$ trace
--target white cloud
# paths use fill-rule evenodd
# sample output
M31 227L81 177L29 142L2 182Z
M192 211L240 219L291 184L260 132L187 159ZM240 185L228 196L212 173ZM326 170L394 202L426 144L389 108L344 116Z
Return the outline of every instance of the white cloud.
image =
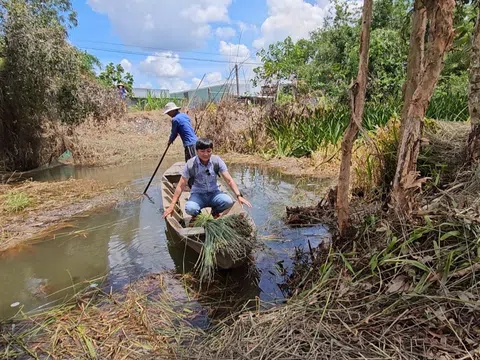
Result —
M237 21L236 23L241 33L246 33L244 32L250 31L257 32L258 30L257 26L253 24L249 24L242 21Z
M193 22L203 24L211 22L226 22L229 20L228 13L228 6L231 1L212 0L206 1L176 1L182 3L194 3L182 10L180 14Z
M159 83L160 87L164 89L168 89L171 92L175 92L187 90L191 89L191 84L186 83L184 80L178 78L174 78L172 79L159 79L158 83Z
M145 58L138 66L138 71L143 74L156 79L160 88L165 88L173 92L185 90L191 88L191 84L189 84L181 78L188 75L181 64L179 55L171 52L159 52Z
M126 72L131 72L132 68L132 63L128 60L127 59L123 59L120 61L120 65L121 64L125 71Z
M148 57L140 63L139 70L145 74L153 76L160 78L175 78L180 77L185 75L185 71L180 63L180 59L179 55L171 52L158 52L153 55Z
M220 39L229 39L235 36L236 34L236 30L231 27L218 27L215 32L216 37Z
M233 0L177 0L173 1L167 0L87 0L87 2L94 11L104 14L108 17L115 31L125 43L148 47L154 47L181 50L191 50L204 44L211 32L210 23L216 23L229 22L228 9Z
M242 44L238 44L228 43L222 40L220 43L219 51L221 55L222 55L229 61L235 63L239 63L247 61L250 57L250 51L246 45Z
M193 88L197 88L202 82L203 85L202 79L195 77L193 78L192 79L192 84Z
M309 37L310 32L322 26L329 7L327 0L318 0L316 4L312 4L304 0L267 0L268 10L269 17L264 22L261 27L261 37L255 40L253 46L258 49L265 47L274 42L284 40L287 36L291 36L294 41Z
M152 89L153 87L153 85L149 82L144 82L146 83L142 83L135 87L137 87L143 89Z
M204 81L208 84L214 84L220 82L222 79L222 74L219 72L211 72L213 73L208 73L205 77Z
M207 74L206 74L203 80L203 82L201 78L197 78L197 77L192 78L192 88L197 88L200 84L200 87L204 87L210 85L216 85L220 83L221 83L223 78L221 73L219 72L212 72Z

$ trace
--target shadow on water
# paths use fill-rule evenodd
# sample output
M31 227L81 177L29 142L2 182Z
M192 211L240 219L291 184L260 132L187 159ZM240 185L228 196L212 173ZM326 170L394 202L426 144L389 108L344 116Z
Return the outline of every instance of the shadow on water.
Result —
M185 249L183 245L168 240L165 223L161 216L163 206L158 177L149 190L150 199L143 197L134 201L121 203L108 212L75 218L71 221L74 228L58 231L21 251L0 258L0 320L14 315L19 309L10 307L12 303L19 302L25 311L62 299L74 289L60 291L76 283L106 275L107 285L115 290L148 274L170 270L180 274L192 271L197 255ZM254 263L243 268L220 272L219 279L230 292L220 288L208 293L229 303L259 298L267 302L278 302L284 298L278 284L283 280L282 271L291 267L296 246L306 248L308 239L314 247L329 237L327 229L322 226L304 229L291 229L286 227L282 221L285 205L308 203L316 200L327 184L308 179L299 180L273 171L254 167L230 166L230 171L244 194L253 203L253 208L248 210L256 223L264 248L254 254ZM141 193L156 165L152 162L107 168L88 168L64 166L38 172L33 179L40 181L56 181L71 178L90 178L113 182L130 181L132 186ZM159 175L173 163L174 159L168 159L160 169Z

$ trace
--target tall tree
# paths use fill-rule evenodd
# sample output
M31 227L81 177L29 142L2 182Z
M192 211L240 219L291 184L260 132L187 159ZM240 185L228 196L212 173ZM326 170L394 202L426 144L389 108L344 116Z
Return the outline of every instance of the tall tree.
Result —
M358 73L355 83L351 87L350 91L351 101L351 112L350 121L345 133L342 143L342 156L337 193L337 205L338 223L340 234L342 237L348 228L349 210L349 200L350 172L353 144L361 126L364 111L367 83L369 52L373 5L373 0L365 0L363 5L362 26L360 37L360 57Z
M471 162L477 162L480 158L480 9L479 9L476 23L473 34L472 41L471 57L469 81L470 81L469 90L469 109L472 127L468 140L468 157Z
M414 22L419 34L411 34L417 38L411 42L409 55L410 59L408 66L412 68L406 72L410 74L405 87L405 103L402 118L402 127L397 159L397 167L393 182L392 201L397 211L402 212L409 210L411 193L413 189L420 187L423 180L418 178L416 163L420 151L424 120L424 116L434 91L444 63L444 56L451 45L454 37L453 19L455 4L455 0L415 0ZM422 49L423 44L419 37L425 34L423 14L425 10L429 26L428 37L428 50ZM424 54L423 60L415 58Z

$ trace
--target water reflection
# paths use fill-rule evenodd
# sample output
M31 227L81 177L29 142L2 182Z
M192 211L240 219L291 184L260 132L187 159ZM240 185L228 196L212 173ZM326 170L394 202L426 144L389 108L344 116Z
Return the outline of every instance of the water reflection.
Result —
M149 192L152 202L144 197L136 201L121 203L109 212L73 219L74 228L55 232L41 242L13 255L3 256L0 261L0 319L12 316L17 310L10 307L13 302L20 302L28 310L57 299L62 299L67 293L58 291L79 282L107 274L107 283L116 290L146 274L170 270L180 273L191 271L197 255L182 245L168 240L165 223L161 217L162 206L159 184L154 182ZM285 227L282 218L285 206L295 201L292 197L302 188L306 201L316 196L309 185L313 182L307 178L302 181L260 168L239 166L231 166L230 170L241 190L254 206L249 210L258 228L260 237L265 240L263 249L254 254L254 264L230 271L223 271L219 275L226 284L233 284L232 293L220 295L238 301L240 293L247 299L260 298L267 301L273 301L284 297L277 285L283 279L277 269L279 264L288 269L295 247L306 247L309 238L313 246L320 243L328 234L326 228L320 227L308 236L305 229L292 230ZM140 164L115 168L97 168L59 167L36 175L36 180L53 181L70 177L79 178L91 178L115 182L128 180L141 194L155 164ZM160 174L174 162L170 159L160 168Z

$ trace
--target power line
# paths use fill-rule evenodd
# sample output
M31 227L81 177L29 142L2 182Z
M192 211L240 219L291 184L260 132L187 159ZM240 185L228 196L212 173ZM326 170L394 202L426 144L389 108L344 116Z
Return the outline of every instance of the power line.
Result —
M172 56L157 55L153 55L148 53L142 52L127 51L125 50L123 51L111 49L106 49L86 47L78 47L81 49L91 51L97 51L113 53L124 54L134 55L151 56L159 58L172 58ZM227 64L231 64L231 61L212 59L207 59L188 57L179 57L179 60L197 61L202 62L223 63ZM253 65L260 66L264 64L260 63L248 62L245 61L240 64L249 65Z
M101 44L127 47L140 48L152 50L157 51L176 52L177 53L192 53L208 55L220 56L224 56L222 55L217 53L209 52L193 51L179 50L163 48L158 47L154 47L139 45L129 44L125 44L110 42L103 41L85 40L77 40L74 42L86 43Z

